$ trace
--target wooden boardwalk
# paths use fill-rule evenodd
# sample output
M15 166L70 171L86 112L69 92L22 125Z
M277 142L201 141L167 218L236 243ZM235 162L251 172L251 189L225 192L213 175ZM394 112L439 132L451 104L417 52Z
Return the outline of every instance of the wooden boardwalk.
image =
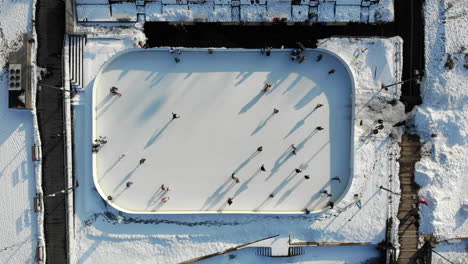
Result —
M414 181L414 177L415 163L420 160L420 146L419 137L411 135L405 134L402 139L401 145L401 155L398 161L400 165L399 179L400 178L401 197L398 214L398 218L400 221L399 232L400 253L398 259L398 264L416 263L418 239L418 229L419 225L418 220L419 216L418 209L418 204L419 200L417 194L418 187Z

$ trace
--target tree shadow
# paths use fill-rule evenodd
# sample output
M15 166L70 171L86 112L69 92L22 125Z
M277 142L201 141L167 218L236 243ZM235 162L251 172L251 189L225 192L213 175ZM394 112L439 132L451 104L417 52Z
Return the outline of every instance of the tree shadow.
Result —
M256 129L250 134L252 136L259 132L271 119L271 118L276 114L272 113L268 116L268 118L260 122Z
M260 90L258 94L253 98L240 110L239 114L245 113L246 112L257 103L260 99L265 93L264 91Z
M303 126L306 120L307 119L316 111L317 107L315 107L312 111L308 113L305 117L296 123L296 124L283 139L285 139L295 132L296 131L301 127Z
M172 122L175 119L171 119L160 129L156 129L152 136L151 137L148 141L144 148L145 149L151 146L154 142L160 138L160 137L164 132L167 128Z

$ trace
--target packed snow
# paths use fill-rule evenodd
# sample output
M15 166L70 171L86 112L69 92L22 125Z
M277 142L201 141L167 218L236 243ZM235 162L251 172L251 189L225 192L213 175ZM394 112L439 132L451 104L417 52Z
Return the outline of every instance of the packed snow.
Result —
M429 206L420 206L421 225L419 230L423 234L433 234L438 241L458 237L468 237L468 177L468 114L468 88L466 84L468 75L468 63L466 49L468 31L466 27L468 20L468 1L447 1L427 0L425 6L425 27L426 65L425 78L422 89L423 104L417 107L412 120L416 132L421 138L423 145L421 161L417 163L415 175L416 181L421 187L419 191L420 197L428 201ZM464 263L468 262L465 243L465 252L454 259ZM455 243L453 247L453 251L463 250L463 246L459 246ZM444 251L448 251L451 244L441 246Z
M95 137L106 136L108 141L95 156L97 167L95 179L104 198L112 196L111 204L126 212L184 212L197 211L303 213L305 208L315 211L327 208L329 202L338 203L349 183L352 154L350 146L353 99L352 95L353 79L343 64L330 53L319 51L305 51L303 55L308 58L302 63L291 61L290 50L273 50L271 56L261 55L259 50L216 50L210 55L206 49L184 49L181 54L170 54L167 49L135 50L119 55L105 66L95 82L96 127ZM113 96L108 90L115 85L124 96ZM161 190L162 183L170 187L170 192ZM233 205L227 206L226 201L230 197L234 199ZM267 92L263 90L266 83L273 85ZM147 159L143 165L137 162L142 158ZM171 198L167 203L160 201L165 197ZM173 120L173 112L181 117ZM321 193L327 190L331 196ZM266 171L260 170L263 163Z
M397 102L393 105L387 102L400 97L399 86L393 86L387 92L380 89L381 83L389 84L398 81L401 75L401 61L394 60L401 51L401 39L395 38L382 40L374 39L328 39L320 42L319 47L335 52L350 66L356 83L354 133L354 179L350 189L342 201L332 209L319 214L301 215L263 215L239 214L234 216L229 214L155 215L134 215L117 211L101 198L94 185L90 144L94 140L92 130L92 101L95 78L103 65L116 53L135 47L139 39L129 35L129 39L89 39L85 48L85 89L74 98L75 134L75 174L81 185L76 191L76 221L75 237L76 247L71 254L74 262L140 262L175 263L199 256L216 252L240 244L272 235L290 236L296 241L308 241L369 242L374 246L385 238L386 219L397 214L398 199L379 189L382 185L399 193L398 179L389 175L398 175L398 165L396 161L399 152L398 141L402 131L391 126L405 118L403 105ZM296 261L315 260L312 256L319 254L312 249L307 251L305 256L297 257ZM375 135L369 131L376 127L378 119L382 119L385 127ZM192 63L182 49L180 68ZM358 259L373 258L375 254L364 248ZM249 253L246 262L261 258ZM258 61L267 59L257 51ZM203 53L210 59L218 54ZM204 65L209 65L207 60L197 60ZM341 261L351 260L343 255ZM291 63L285 55L284 63ZM282 56L280 51L271 56ZM124 99L125 94L122 90L122 97L115 100ZM158 63L170 63L170 59ZM292 64L293 68L304 65ZM148 159L141 167L152 160ZM150 131L157 129L156 124ZM246 248L245 252L254 252Z
M105 1L97 0L78 0L76 4L78 22L85 22L113 22L120 21L135 22L137 14L144 14L146 21L167 21L226 22L272 22L275 18L293 22L361 22L365 23L390 22L394 19L393 0L383 0L375 2L356 0L348 0L328 1L324 0L314 1L304 0L297 4L292 4L292 2L279 0L275 1L253 1L249 0L235 1L210 0L206 1L182 1L170 0L111 4Z
M33 206L33 198L36 194L35 167L31 159L32 155L31 148L34 142L33 135L33 120L31 112L27 110L16 110L8 108L8 77L6 65L8 53L14 51L22 46L22 34L32 32L33 1L28 0L20 1L0 1L0 8L0 142L0 206L2 210L0 217L0 263L33 263L38 239L37 219Z

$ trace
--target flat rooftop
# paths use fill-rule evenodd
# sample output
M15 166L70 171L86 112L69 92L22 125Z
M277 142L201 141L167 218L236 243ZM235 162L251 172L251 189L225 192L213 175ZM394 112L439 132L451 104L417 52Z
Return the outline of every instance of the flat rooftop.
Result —
M351 183L352 171L352 152L353 87L352 78L341 60L330 52L322 50L308 50L303 53L308 57L303 63L291 61L290 50L273 50L271 56L261 55L260 50L228 49L215 49L212 55L205 49L183 49L181 54L169 53L167 49L130 49L116 55L105 64L95 79L93 99L93 137L106 136L108 142L93 156L94 178L97 189L103 198L118 210L130 213L303 213L305 207L311 211L319 211L328 207L328 203L340 200ZM111 95L109 88L116 86L122 96ZM267 92L261 91L267 81L273 86ZM239 180L239 184L231 178L232 172ZM169 187L169 191L160 190L163 184ZM317 63L316 58L320 54L324 57ZM297 149L295 155L292 151L292 143ZM181 118L172 119L174 112ZM232 198L232 204L228 206L227 199ZM166 203L161 200L165 197L170 197ZM330 69L336 69L335 73L329 74ZM331 196L321 193L325 189ZM259 170L263 164L266 171ZM176 57L180 59L179 63L174 62ZM261 145L263 151L256 151ZM140 165L140 159L147 159ZM303 171L296 173L297 168Z

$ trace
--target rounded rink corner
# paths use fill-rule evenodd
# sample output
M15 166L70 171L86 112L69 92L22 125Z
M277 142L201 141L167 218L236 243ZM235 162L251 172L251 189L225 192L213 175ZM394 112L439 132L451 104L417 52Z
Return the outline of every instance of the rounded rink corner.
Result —
M127 49L116 54L103 65L95 78L93 88L93 137L89 147L93 162L93 181L101 197L115 209L129 214L195 214L212 213L291 214L318 213L337 205L351 188L354 169L354 126L355 82L352 72L346 62L335 53L324 49L307 49L298 54L285 49L273 49L267 55L259 49L230 49L186 48L179 50L164 48L148 49Z

